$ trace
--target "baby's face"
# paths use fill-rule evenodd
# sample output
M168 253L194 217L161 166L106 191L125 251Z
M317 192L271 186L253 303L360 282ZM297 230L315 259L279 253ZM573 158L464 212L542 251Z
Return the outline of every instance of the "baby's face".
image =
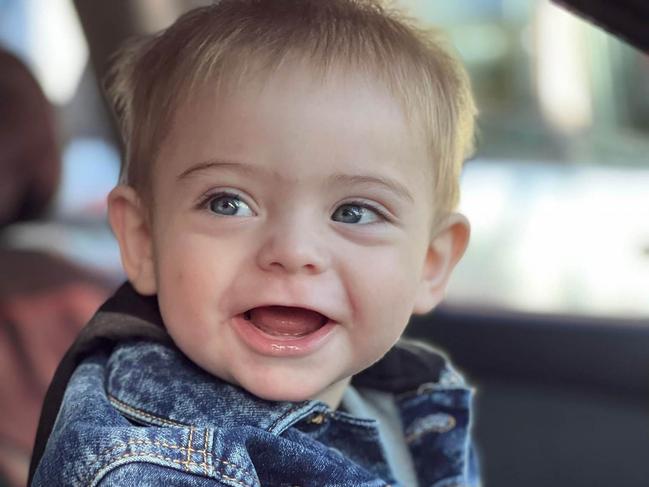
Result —
M283 68L262 85L244 87L225 95L207 94L181 107L154 168L152 241L158 297L164 322L179 348L202 368L265 399L294 401L325 396L351 376L378 360L397 341L413 311L428 311L431 299L422 299L422 275L435 259L430 250L431 182L427 149L408 123L398 102L381 86L348 74L315 81L306 68Z

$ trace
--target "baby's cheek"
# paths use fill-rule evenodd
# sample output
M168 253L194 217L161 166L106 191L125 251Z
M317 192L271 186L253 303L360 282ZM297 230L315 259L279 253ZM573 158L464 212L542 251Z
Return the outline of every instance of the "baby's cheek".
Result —
M362 317L363 321L373 328L379 324L390 334L398 334L409 318L416 289L415 271L405 262L401 259L382 257L368 264L364 271L356 274L353 288L357 291L352 293L355 298L357 310Z

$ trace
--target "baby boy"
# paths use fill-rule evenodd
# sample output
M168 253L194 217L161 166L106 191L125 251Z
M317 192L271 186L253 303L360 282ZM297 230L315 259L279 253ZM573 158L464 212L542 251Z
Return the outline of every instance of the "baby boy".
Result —
M98 312L73 352L74 373L64 379L65 396L56 405L56 419L35 451L33 485L388 485L474 485L478 484L469 436L469 390L441 357L426 347L399 339L411 315L430 311L442 300L450 273L464 252L470 234L465 218L456 213L459 171L472 141L474 109L464 70L439 42L404 17L369 0L224 0L186 14L162 34L136 42L121 54L110 82L127 149L121 184L109 195L109 218L120 248L128 283Z

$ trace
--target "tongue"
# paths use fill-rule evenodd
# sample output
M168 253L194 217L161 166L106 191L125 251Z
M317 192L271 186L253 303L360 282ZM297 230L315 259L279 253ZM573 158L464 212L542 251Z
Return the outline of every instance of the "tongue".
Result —
M317 312L300 308L277 306L266 306L252 309L247 313L247 317L252 323L256 327L269 334L279 336L293 336L298 337L307 335L316 331L326 323L327 318L321 314Z

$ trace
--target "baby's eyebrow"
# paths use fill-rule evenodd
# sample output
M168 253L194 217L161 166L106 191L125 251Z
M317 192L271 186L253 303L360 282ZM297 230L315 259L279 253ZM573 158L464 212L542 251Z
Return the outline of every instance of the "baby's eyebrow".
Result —
M334 174L328 178L331 185L349 185L370 184L383 186L392 192L414 204L414 199L408 188L403 184L395 179L389 177L378 175L356 175L344 174Z
M195 173L198 172L210 169L226 169L235 170L239 172L248 173L254 172L256 170L251 165L241 162L228 160L213 159L201 162L200 162L191 166L178 175L177 179L182 180Z
M381 186L414 204L414 199L408 188L402 183L395 179L381 175L352 174L338 173L329 176L327 179L330 186L344 185L349 186L366 184L377 185ZM249 164L232 160L213 159L201 162L191 166L185 170L178 176L178 180L184 179L197 172L213 169L227 169L251 175L261 169Z

